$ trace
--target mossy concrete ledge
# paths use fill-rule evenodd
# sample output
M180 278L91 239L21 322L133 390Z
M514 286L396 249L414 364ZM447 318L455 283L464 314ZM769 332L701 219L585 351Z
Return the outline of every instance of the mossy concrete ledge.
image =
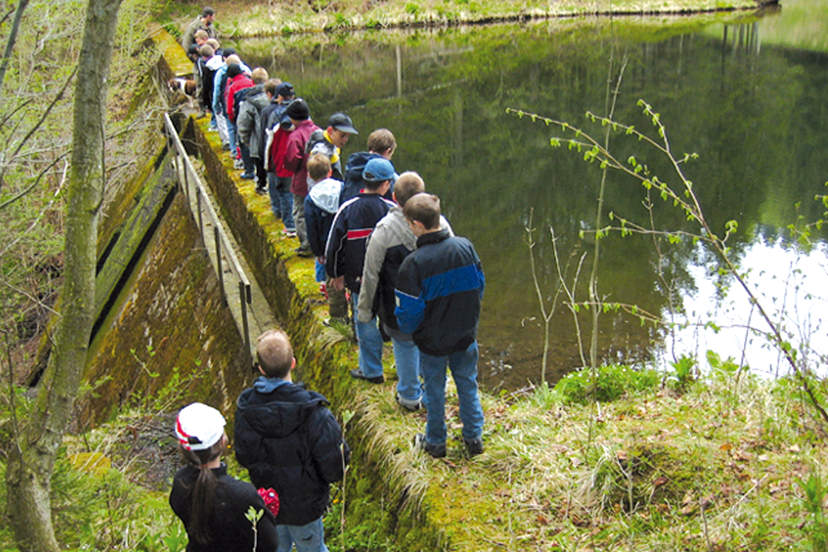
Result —
M216 134L206 132L207 119L190 119L184 130L184 139L195 143L204 164L208 184L215 195L225 218L242 248L280 324L291 335L302 381L327 396L340 420L349 412L354 414L346 428L347 440L354 450L347 488L347 524L359 524L363 520L381 519L401 550L487 550L490 543L502 542L503 524L494 523L500 506L486 483L489 466L476 459L464 459L458 428L450 425L449 455L445 461L438 461L412 449L412 438L425 425L425 413L405 413L394 402L394 376L381 386L352 379L347 372L358 365L356 347L348 338L322 324L328 310L313 279L313 260L299 258L293 253L298 241L282 237L281 226L270 210L269 197L256 195L253 183L238 178L229 156L222 152ZM456 414L456 397L451 392L446 409ZM492 397L482 396L484 409L494 409ZM390 364L390 350L386 348L386 367ZM388 367L385 375L393 374L393 369ZM469 468L476 473L467 478Z

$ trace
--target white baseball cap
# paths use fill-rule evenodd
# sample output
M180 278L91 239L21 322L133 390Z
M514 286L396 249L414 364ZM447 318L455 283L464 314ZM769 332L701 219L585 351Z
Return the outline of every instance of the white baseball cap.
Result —
M220 440L224 433L225 419L218 410L202 403L197 402L189 405L180 410L176 421L175 432L181 446L188 450L204 450L211 447Z

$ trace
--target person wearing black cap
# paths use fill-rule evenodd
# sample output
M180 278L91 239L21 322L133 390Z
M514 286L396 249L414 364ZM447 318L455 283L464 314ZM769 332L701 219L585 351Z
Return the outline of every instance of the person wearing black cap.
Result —
M311 134L306 147L306 151L309 156L315 153L323 153L328 157L331 163L333 172L333 178L344 181L341 160L341 150L348 142L350 135L355 135L359 132L355 129L350 117L344 113L338 112L330 116L328 126L324 131L320 129Z
M295 251L299 256L306 257L313 256L307 236L304 215L304 200L308 193L307 178L307 160L306 145L311 134L320 128L311 120L309 107L303 99L297 97L287 108L285 112L295 127L288 137L283 165L285 169L294 173L292 179L290 191L293 195L293 216L300 245Z
M196 17L188 26L182 35L182 46L186 52L194 42L194 36L197 31L202 30L207 34L208 38L217 38L217 33L213 24L215 12L211 7L204 7L200 16Z

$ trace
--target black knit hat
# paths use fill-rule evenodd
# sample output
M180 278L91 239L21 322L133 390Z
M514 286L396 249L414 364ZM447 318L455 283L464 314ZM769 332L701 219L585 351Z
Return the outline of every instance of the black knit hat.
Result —
M293 120L302 121L306 120L310 118L310 111L306 102L301 98L297 98L291 102L285 110L285 114Z

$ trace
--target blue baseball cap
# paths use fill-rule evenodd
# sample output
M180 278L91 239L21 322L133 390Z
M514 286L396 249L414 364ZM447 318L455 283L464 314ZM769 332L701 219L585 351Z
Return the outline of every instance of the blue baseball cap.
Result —
M395 171L391 162L384 158L379 157L369 160L364 169L362 175L363 180L370 182L380 182L388 180L393 180L395 176Z

